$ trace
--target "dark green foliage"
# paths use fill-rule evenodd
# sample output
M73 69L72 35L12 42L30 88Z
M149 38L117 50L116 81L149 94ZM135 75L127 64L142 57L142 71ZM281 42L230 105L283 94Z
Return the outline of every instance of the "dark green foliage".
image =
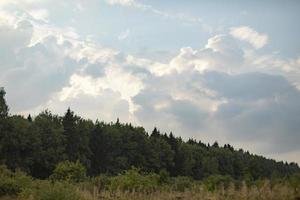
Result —
M74 162L78 160L82 163L83 163L87 166L91 165L90 164L90 160L89 159L91 155L91 152L89 146L89 134L92 129L93 125L94 124L90 121L86 121L75 115L73 111L72 112L69 108L62 119L62 123L64 131L63 134L65 138L65 150L68 160L72 161Z
M6 94L3 88L1 86L0 88L0 119L7 117L8 113L8 107L5 100L5 94Z
M95 175L102 173L107 173L115 175L133 166L143 168L148 168L149 157L148 156L152 150L150 147L150 142L148 138L144 129L137 127L135 128L128 124L124 125L120 124L108 124L96 122L95 127L91 134L91 142L90 142L92 154L91 163L92 174Z
M52 172L57 163L67 159L65 149L65 144L66 140L63 131L62 121L60 117L53 115L48 111L44 111L35 118L33 123L34 125L34 130L39 137L41 142L40 149L33 165L31 172L33 176L41 178L45 178L49 176Z
M150 174L154 172L160 175L159 183L168 182L168 174L172 177L181 176L188 177L198 180L204 179L212 175L230 176L236 179L244 179L247 183L255 180L274 177L279 178L286 177L300 171L299 166L295 163L284 163L251 154L242 150L236 150L229 144L221 146L216 142L211 146L189 138L186 142L172 134L162 134L156 127L149 136L143 127L134 127L130 124L123 124L118 120L114 123L94 122L82 119L69 109L62 118L46 110L34 117L29 115L26 119L22 116L9 115L7 106L4 98L5 92L1 88L0 93L0 163L7 165L11 170L21 169L36 178L46 178L50 176L58 163L68 160L72 162L79 161L87 170L87 174L95 176L100 174L117 175L133 167L137 167L144 173ZM58 179L64 179L72 165L64 163Z
M25 119L21 116L11 116L6 119L6 124L7 130L1 133L1 151L2 155L1 160L4 160L6 165L10 168L13 169L19 168L26 172L30 172L32 168L34 163L38 157L39 151L40 153L41 142L39 133L34 128L32 123Z
M170 176L169 172L164 169L162 169L161 171L160 169L159 176L159 182L160 184L164 184L169 182Z

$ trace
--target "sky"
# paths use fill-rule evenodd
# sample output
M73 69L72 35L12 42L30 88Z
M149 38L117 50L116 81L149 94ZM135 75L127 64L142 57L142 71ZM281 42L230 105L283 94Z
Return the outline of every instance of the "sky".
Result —
M236 147L277 160L300 162L300 27L297 19L300 19L300 1L270 0L253 1L235 0L202 0L176 1L142 0L0 0L0 86L5 88L11 113L26 115L30 113L36 115L43 110L48 109L55 113L64 114L69 107L79 115L95 120L114 121L118 118L123 122L128 122L145 127L149 132L156 126L163 132L170 132L185 139L192 138L208 143L217 141L221 144L230 143Z

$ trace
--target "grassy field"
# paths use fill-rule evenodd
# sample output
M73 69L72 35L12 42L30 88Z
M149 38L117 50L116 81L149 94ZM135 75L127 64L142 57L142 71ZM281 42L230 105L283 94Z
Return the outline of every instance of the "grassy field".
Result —
M226 176L217 175L209 177L204 180L200 181L193 180L187 177L168 177L152 173L148 174L142 174L136 169L129 170L120 175L111 177L104 175L96 177L86 177L79 181L78 177L70 176L69 172L66 177L61 173L57 174L45 180L34 179L21 171L13 172L2 166L0 168L0 200L99 200L103 199L114 200L178 200L182 199L193 200L266 200L300 200L300 174L293 175L295 176L278 179L266 180L246 181L240 180L238 181Z
M184 192L170 191L158 191L149 193L129 191L105 191L97 192L97 190L91 193L90 191L79 190L73 191L73 194L64 194L63 189L59 191L52 190L51 192L46 192L44 195L40 194L36 195L32 194L28 196L4 196L0 198L2 200L63 200L67 199L90 200L111 199L109 200L178 200L182 199L193 200L249 200L296 200L300 199L290 188L282 186L278 186L272 189L268 186L265 186L261 188L243 188L240 190L235 190L234 188L230 188L226 190L222 189L218 190L214 192L210 192L205 190L199 191L188 190Z

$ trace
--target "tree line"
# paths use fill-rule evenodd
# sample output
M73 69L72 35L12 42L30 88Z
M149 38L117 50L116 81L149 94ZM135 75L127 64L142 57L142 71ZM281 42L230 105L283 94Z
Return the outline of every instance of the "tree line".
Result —
M188 176L197 180L201 180L211 175L228 175L236 179L256 180L261 178L284 177L300 171L298 164L294 163L280 162L250 153L241 149L235 149L229 144L221 146L216 142L211 145L192 139L186 141L171 134L161 133L156 127L149 135L143 127L134 126L129 123L124 124L118 121L109 123L84 119L68 109L62 117L45 110L34 117L30 116L11 115L5 100L5 90L0 88L0 164L4 164L11 170L20 169L37 178L48 178L57 164L63 161L79 162L84 165L89 176L96 176L100 174L116 175L135 166L145 172L159 173L163 171L174 177L179 176Z

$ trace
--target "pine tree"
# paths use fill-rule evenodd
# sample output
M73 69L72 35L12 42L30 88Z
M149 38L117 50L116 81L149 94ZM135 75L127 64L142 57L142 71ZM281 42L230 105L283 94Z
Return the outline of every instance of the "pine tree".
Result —
M2 119L8 116L8 112L9 110L7 105L6 102L5 98L4 98L6 93L3 87L1 87L0 90L0 118L2 118Z
M90 132L89 127L89 121L84 120L74 114L74 113L69 107L62 120L62 122L64 130L64 134L66 141L65 145L66 147L66 153L69 160L74 162L78 160L84 164L89 165L88 158L90 154L89 141L89 136Z
M159 137L160 135L160 133L156 127L155 127L153 131L152 132L151 137Z

